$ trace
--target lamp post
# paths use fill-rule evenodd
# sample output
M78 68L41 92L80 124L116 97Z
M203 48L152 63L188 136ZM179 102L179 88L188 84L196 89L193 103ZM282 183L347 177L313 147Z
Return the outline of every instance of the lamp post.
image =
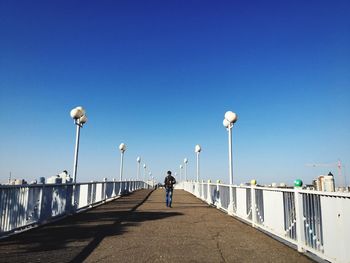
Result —
M126 145L123 143L122 142L119 146L119 149L121 153L120 169L120 181L122 181L123 167L123 161L124 153L126 150Z
M75 151L74 158L73 175L73 179L74 185L76 182L77 169L78 157L79 147L80 133L80 129L87 121L87 119L85 111L83 108L84 107L79 106L71 110L70 115L73 119L76 126L76 134Z
M140 167L141 157L137 157L136 162L137 160L137 180L139 180L140 171Z
M143 165L144 171L144 181L146 181L146 164Z
M196 179L198 183L199 181L199 153L201 152L201 148L200 145L196 145L195 148L196 158L197 156L196 160L197 158L197 174Z
M229 155L229 165L230 193L230 203L228 209L229 213L233 214L233 194L232 190L233 178L233 170L232 151L232 129L234 124L237 120L238 117L237 117L236 113L235 113L231 111L227 111L225 114L224 120L223 121L223 125L227 128L228 132Z
M181 163L179 167L180 167L180 181L182 181L182 172L183 166Z
M187 167L188 159L186 158L184 158L185 170L185 181L187 181Z

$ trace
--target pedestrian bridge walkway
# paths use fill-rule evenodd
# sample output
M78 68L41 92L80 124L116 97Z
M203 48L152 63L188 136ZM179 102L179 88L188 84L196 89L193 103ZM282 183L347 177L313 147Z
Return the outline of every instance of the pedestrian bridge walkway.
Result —
M286 245L218 210L209 206L183 190L175 190L174 195L173 208L166 208L164 200L164 189L153 190L140 190L82 213L71 216L62 220L0 241L0 262L167 262L311 262L311 260Z

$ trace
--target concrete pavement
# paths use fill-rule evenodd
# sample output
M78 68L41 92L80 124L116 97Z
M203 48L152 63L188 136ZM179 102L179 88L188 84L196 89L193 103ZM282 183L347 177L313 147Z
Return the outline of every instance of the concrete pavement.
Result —
M159 189L152 192L148 190L141 190L81 214L70 217L59 222L36 229L0 242L0 262L147 262L312 262L310 259L259 231L207 205L191 195L181 190L175 190L173 208L166 208L164 200L164 189Z

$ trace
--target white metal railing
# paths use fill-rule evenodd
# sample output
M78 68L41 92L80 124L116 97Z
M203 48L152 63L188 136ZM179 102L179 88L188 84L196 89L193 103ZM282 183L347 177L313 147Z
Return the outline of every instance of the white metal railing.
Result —
M240 186L199 182L188 182L180 182L176 187L186 190L211 205L213 205L231 215L239 218L249 223L254 227L259 228L287 241L295 245L299 252L310 252L318 256L323 259L333 262L350 262L350 193L323 192L297 189L275 188L271 188L252 186ZM230 200L230 189L232 192L232 200Z
M124 181L120 182L115 181L111 182L97 182L70 184L46 184L26 185L10 186L4 185L0 186L0 238L14 232L20 232L29 227L43 224L64 216L82 211L102 202L108 201L130 192L143 188L149 188L148 184L141 181Z

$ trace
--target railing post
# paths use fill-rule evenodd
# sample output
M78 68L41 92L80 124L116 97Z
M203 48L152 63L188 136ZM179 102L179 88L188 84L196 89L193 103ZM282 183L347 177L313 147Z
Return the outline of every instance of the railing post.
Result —
M255 185L251 185L251 205L252 221L252 227L256 227L257 219L257 215L256 211L257 213L256 196L256 192Z
M115 189L116 185L114 177L113 179L113 188L112 197L114 198L116 196Z
M208 180L207 189L207 202L208 204L212 204L211 194L210 190L210 186L211 180Z
M294 191L295 204L296 222L296 231L297 237L296 235L297 241L297 248L299 252L305 252L304 246L305 244L305 233L304 224L303 205L302 194L300 193L298 188L295 188Z
M107 196L107 181L105 181L104 184L104 202L106 202Z
M45 205L44 204L45 198L44 194L45 196L45 181L42 185L41 189L40 202L40 206L39 210L40 208L39 221L39 225L43 220L44 222L44 209ZM74 194L74 191L73 192ZM74 205L73 206L74 208Z
M201 184L199 180L197 186L198 186L197 189L197 195L199 199L201 196L200 190Z
M231 184L229 186L229 198L228 213L229 215L233 215L234 214L233 203L233 188Z
M204 180L202 180L201 189L201 199L204 200L205 200L204 197Z
M221 206L220 193L219 189L220 190L219 186L220 182L220 180L217 180L217 184L216 187L217 185L216 194L216 204L217 208L219 208L220 210Z

